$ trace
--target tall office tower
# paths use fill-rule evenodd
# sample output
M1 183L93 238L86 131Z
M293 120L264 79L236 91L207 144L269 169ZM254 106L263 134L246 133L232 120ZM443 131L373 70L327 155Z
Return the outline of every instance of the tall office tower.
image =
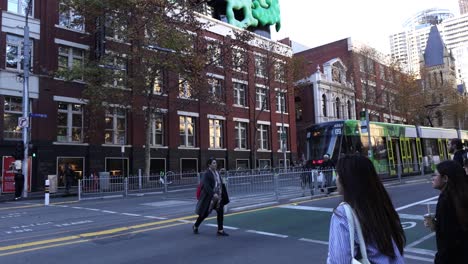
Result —
M459 1L459 7L461 16L462 15L468 13L468 0L459 0L458 3Z

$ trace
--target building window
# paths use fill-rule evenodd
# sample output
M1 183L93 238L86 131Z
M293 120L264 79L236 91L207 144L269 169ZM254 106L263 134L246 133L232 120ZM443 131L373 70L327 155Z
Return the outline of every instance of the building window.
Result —
M6 37L6 68L17 70L23 70L24 57L23 50L23 42L24 38L17 36L8 34ZM30 54L30 72L32 67L31 62L33 61L32 59L33 41L34 40L30 39L30 45L31 43L30 49L31 53Z
M284 134L283 132L283 128L282 126L278 126L277 135L278 133L278 138L279 150L282 151L288 151L288 135L289 135L288 131L288 127L284 127Z
M22 116L22 97L4 97L4 107L3 130L3 137L6 139L22 139L22 129L18 125L18 118Z
M335 104L336 110L336 118L340 119L341 117L340 111L341 109L341 103L339 98L337 96L336 101L336 106Z
M149 69L149 73L151 73L149 79L147 83L148 87L150 87L153 94L160 94L164 93L163 84L164 86L164 71L160 69L152 71L153 70Z
M192 96L192 88L188 80L181 75L179 75L179 97L182 98L191 98Z
M122 108L116 107L113 107L106 109L105 118L105 144L118 144L122 145L126 144L126 127L127 123L126 116L126 110Z
M61 0L59 4L59 25L67 28L79 31L84 31L84 21L83 17L74 10L63 0Z
M114 54L108 54L108 56L106 56L104 60L104 64L103 68L105 68L112 76L112 82L108 84L114 87L125 87L127 79L127 60L123 56L119 56Z
M127 158L105 158L105 165L106 163L105 169L108 173L109 171L110 176L128 176L128 165L129 159Z
M261 169L266 169L270 168L271 164L271 160L265 159L259 159L258 162L258 168Z
M208 82L210 86L210 94L218 100L223 101L224 99L224 94L223 81L225 80L214 78L210 78L208 81Z
M26 10L29 0L8 0L8 4L7 9L9 12L15 13L24 16L26 14ZM33 8L32 7L29 11L29 16L32 16L32 12ZM32 4L35 2L32 0L31 7L35 6Z
M221 46L221 45L222 44L218 43L211 42L207 44L207 54L209 57L210 58L208 62L211 66L212 65L219 67L222 67L223 65L223 56Z
M286 93L284 92L277 92L276 95L276 111L279 112L283 113L287 113L286 102Z
M269 127L268 125L260 124L257 127L257 134L258 150L268 150L270 149L269 144Z
M233 49L232 52L232 62L233 70L237 71L242 72L246 71L246 60L247 62L246 56L247 56L246 52L240 49Z
M255 55L255 75L258 77L266 77L267 74L266 69L266 58L263 56L259 55Z
M246 170L250 169L250 167L249 160L247 159L236 159L236 170Z
M198 173L198 159L180 159L180 167L181 165L180 172L183 173L196 173L192 176L196 176L197 171ZM183 177L186 176L191 176L189 175L183 175Z
M267 88L259 87L257 85L256 92L256 109L259 110L269 110L268 97L268 90Z
M83 105L79 104L72 103L58 102L57 125L57 142L83 142Z
M322 115L325 117L327 117L327 97L324 93L322 96Z
M59 76L63 76L66 72L77 70L78 72L76 78L83 80L83 72L82 72L84 65L84 50L60 45L59 47L58 68L58 72Z
M180 132L180 146L187 147L195 147L195 132L196 134L195 125L195 118L190 116L180 116L179 118L180 124L179 128Z
M439 127L442 127L443 125L443 116L442 112L438 111L436 112L436 116L437 122Z
M112 11L106 14L105 29L105 36L119 41L126 42L127 38L126 34L128 33L128 20L127 22L128 16L126 15L121 13L121 12Z
M246 101L246 91L247 86L246 84L234 82L233 84L234 96L234 104L236 105L243 106L247 106Z
M347 103L347 109L348 115L348 119L352 119L352 106L351 101L348 100Z
M302 102L300 97L295 97L295 109L296 117L296 121L302 121L302 115L303 109Z
M222 120L214 119L209 119L209 136L210 148L223 148L224 144L223 143L224 138L223 133L223 122Z
M150 134L151 141L151 145L154 146L164 146L164 119L163 115L159 114L154 114L152 119L151 122L151 136Z
M248 134L248 123L242 122L236 122L235 129L235 133L236 149L248 149L248 140L247 142Z
M277 61L274 66L275 68L275 81L282 82L286 81L285 80L285 62L283 61Z

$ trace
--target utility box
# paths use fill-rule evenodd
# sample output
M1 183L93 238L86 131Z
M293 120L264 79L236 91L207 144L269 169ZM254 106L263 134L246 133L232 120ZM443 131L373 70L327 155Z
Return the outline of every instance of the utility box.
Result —
M49 185L49 193L56 193L58 189L58 179L57 175L48 175Z

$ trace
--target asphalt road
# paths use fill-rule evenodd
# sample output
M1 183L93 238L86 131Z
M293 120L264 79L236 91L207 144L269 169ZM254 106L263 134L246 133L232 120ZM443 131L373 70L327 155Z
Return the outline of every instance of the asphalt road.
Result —
M199 235L194 235L190 229L196 217L193 213L195 199L164 199L153 196L138 197L123 199L84 201L53 200L51 206L44 207L40 201L25 201L0 203L0 263L88 263L214 263L238 263L247 264L270 263L326 263L329 222L333 208L339 204L341 198L335 195L314 200L296 200L268 207L254 209L232 208L225 218L225 228L231 237L216 237L216 222L214 218L208 220L201 226ZM428 204L433 212L438 192L432 189L428 182L391 186L388 190L404 224L408 242L405 253L406 263L431 263L435 252L435 242L434 235L424 228L422 222L422 215L427 212Z

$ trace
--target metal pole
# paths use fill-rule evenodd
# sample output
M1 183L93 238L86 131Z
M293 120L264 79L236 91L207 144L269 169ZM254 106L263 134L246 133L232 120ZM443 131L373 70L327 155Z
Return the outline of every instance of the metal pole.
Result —
M284 105L282 106L281 113L282 131L281 136L281 140L283 151L283 155L284 167L285 171L287 170L287 166L286 157L287 159L286 150L286 136L284 122L284 110L286 101L285 94L284 95Z
M366 121L368 137L368 148L369 146L368 154L369 158L372 158L373 156L372 146L371 139L370 130L369 113L367 108L365 109L366 115Z
M23 111L22 115L27 121L28 126L23 127L23 135L22 135L24 151L23 158L22 169L24 180L23 197L27 198L28 194L28 177L29 173L28 168L28 157L29 139L28 141L29 133L29 79L30 57L29 27L28 26L29 11L31 10L31 6L32 0L29 0L27 6L25 10L25 24L24 28L23 55L23 100L22 105Z

